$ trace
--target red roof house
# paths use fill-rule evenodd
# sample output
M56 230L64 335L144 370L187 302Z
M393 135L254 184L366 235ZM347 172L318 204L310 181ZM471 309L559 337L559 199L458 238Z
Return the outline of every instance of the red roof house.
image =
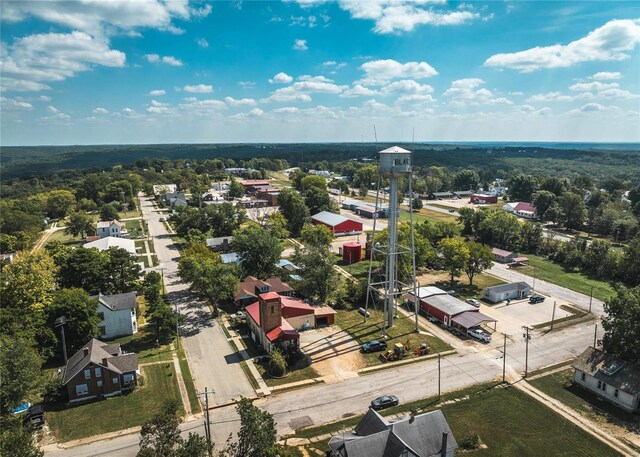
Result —
M269 292L274 292L283 296L290 296L293 294L293 290L287 283L283 282L280 278L274 277L263 280L260 280L251 276L247 276L238 286L234 295L234 301L237 307L242 307L255 302L259 295Z

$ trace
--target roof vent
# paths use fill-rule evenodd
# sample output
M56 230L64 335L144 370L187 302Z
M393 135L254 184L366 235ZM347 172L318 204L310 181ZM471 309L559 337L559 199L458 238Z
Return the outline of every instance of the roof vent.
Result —
M88 347L84 347L83 349L83 353L86 357L89 353L89 351Z

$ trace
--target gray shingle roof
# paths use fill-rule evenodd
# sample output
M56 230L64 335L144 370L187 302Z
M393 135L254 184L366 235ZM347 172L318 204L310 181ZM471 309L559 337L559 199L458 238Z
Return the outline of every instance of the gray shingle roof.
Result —
M588 374L616 388L632 395L636 395L640 393L640 366L623 360L592 347L588 347L573 363L572 367Z
M124 293L112 295L106 295L100 294L91 298L97 299L102 304L113 311L124 310L131 310L135 309L136 305L136 292L130 292L128 293Z
M327 211L324 211L312 216L312 219L330 226L335 226L348 220L349 219L339 214L332 213Z
M419 457L428 457L440 454L443 432L448 432L447 445L447 453L459 447L442 412L438 410L411 417L405 417L393 422L388 422L374 411L370 410L363 418L356 428L360 432L356 434L351 433L332 437L328 445L334 452L347 457L398 457L405 449L410 451L410 455L415 455Z
M65 385L82 370L91 363L95 365L101 366L120 374L137 370L138 366L137 354L122 354L121 349L119 344L108 344L95 339L92 339L81 349L70 357L64 369L62 384ZM85 355L85 349L87 349L87 353Z

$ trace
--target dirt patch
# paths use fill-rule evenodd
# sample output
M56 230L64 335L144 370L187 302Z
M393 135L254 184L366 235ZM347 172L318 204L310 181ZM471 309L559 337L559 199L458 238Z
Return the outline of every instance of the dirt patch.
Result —
M334 326L302 332L300 345L302 350L311 358L313 367L320 377L334 377L340 380L357 376L357 371L366 366L366 362L359 351L360 345L346 332Z

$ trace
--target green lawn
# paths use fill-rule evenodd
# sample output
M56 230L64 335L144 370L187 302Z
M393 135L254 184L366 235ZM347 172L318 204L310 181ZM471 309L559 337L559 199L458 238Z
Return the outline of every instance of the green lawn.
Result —
M141 384L132 393L99 401L70 406L53 405L47 406L47 423L59 441L63 442L115 431L141 425L159 413L164 401L174 399L181 405L179 389L173 364L168 362L164 364L142 367L142 373Z
M80 246L84 243L84 239L74 238L71 234L66 234L64 229L60 229L62 230L57 230L52 233L47 240L47 244L54 241L59 241L64 244L68 246Z
M618 456L618 453L526 394L513 387L499 388L483 385L444 395L442 400L460 399L443 405L435 397L385 410L382 414L387 415L417 409L420 413L441 408L457 441L461 442L464 437L477 433L486 448L464 452L469 456L516 456L521 457L556 456ZM335 433L342 428L356 424L360 418L355 417L339 423L302 430L295 435L299 437L309 437L331 432Z
M125 221L125 226L131 238L138 237L136 236L144 235L142 228L142 220L127 220L129 221Z
M424 208L414 213L414 223L424 222L426 220L446 221L453 222L457 222L457 217L453 215L427 209ZM408 211L401 211L398 218L402 221L404 220L408 221L410 219Z
M469 285L467 276L460 277L454 284L453 290L456 292L456 297L462 300L469 298L475 298L480 299L483 293L483 289L489 287L506 283L505 281L490 275L481 273L473 277L473 285ZM450 290L450 280L445 281L438 281L433 284L444 290Z
M146 254L147 252L144 240L137 240L134 242L135 244L137 254Z
M191 372L183 348L182 341L178 351L178 356L180 368L185 384L192 413L198 413L201 409Z
M132 335L119 338L109 341L111 343L119 343L124 351L138 354L138 359L140 364L161 361L172 360L172 352L170 346L170 341L160 345L159 348L156 344L156 339L154 334L145 332L146 326L145 329L141 329L136 335Z
M142 256L137 256L137 262L141 262L143 263L145 268L149 268L150 266L148 261L148 257L145 255L140 255Z
M342 260L337 261L337 265L341 267L355 277L359 279L368 279L369 267L370 260L364 260L358 263L354 263L350 265ZM375 271L383 262L375 259L373 262L373 271Z
M560 401L566 405L582 413L591 419L600 422L611 422L630 429L630 431L635 423L635 427L640 426L640 418L628 413L606 401L600 399L593 394L573 384L573 375L574 371L571 367L567 369L538 378L529 381L530 384L552 397Z
M392 328L386 331L390 338L386 339L389 350L397 343L401 343L411 349L407 351L405 358L415 357L413 350L422 343L427 343L431 348L431 353L449 350L450 346L435 336L423 335L415 332L415 323L413 318L402 315L398 315ZM369 311L371 315L366 323L357 311L337 310L335 321L338 326L349 334L360 344L372 340L381 338L381 330L383 322L383 316L381 311L370 307ZM362 354L368 366L374 366L382 363L379 358L380 353Z
M552 262L542 257L530 254L525 254L529 259L529 265L522 267L518 267L517 271L527 275L534 276L539 279L588 295L593 287L593 296L601 300L607 299L615 294L613 287L607 282L590 278L583 274L578 272L568 272L560 265Z

